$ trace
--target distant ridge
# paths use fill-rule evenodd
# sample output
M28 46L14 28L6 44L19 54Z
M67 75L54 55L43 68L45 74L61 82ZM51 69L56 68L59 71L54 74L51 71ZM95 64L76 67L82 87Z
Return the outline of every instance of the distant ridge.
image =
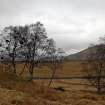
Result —
M86 60L87 58L87 54L88 56L89 52L93 51L91 52L95 52L97 47L95 45L94 47L90 47L83 50L77 53L73 54L72 54L68 56L67 57L68 60Z

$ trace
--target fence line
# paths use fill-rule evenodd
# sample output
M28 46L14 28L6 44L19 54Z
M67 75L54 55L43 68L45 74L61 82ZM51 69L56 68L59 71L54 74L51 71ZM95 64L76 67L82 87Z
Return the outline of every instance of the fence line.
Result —
M104 78L105 80L105 76L91 76L93 77L85 76L72 76L70 77L54 77L53 79L91 79L100 78ZM33 79L52 79L50 77L33 77Z

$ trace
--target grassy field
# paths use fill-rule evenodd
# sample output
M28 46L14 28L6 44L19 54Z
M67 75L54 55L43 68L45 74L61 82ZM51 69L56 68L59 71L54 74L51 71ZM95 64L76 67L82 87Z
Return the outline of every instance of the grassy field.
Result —
M79 61L69 61L67 62L68 61L64 62L63 67L62 69L58 68L56 71L56 72L55 76L59 77L63 77L78 76L82 76L82 69L81 62ZM38 77L51 77L52 71L51 69L45 66L40 68L35 68L34 73L35 76ZM24 64L19 64L19 62L16 66L18 73L20 73L24 67ZM4 65L5 66L1 65L0 64L1 72L3 68L5 71L5 67L7 66ZM24 70L24 74L27 75L26 73L28 73L27 68ZM10 68L7 67L7 71L10 71L8 69Z
M65 77L76 76L80 76L82 71L81 62L77 61L71 61L67 62L64 62L63 67L62 69L57 69L56 72L55 76L60 77ZM50 73L50 76L52 72L51 71L51 70L45 67L46 68L40 69L35 71L35 75L38 76L42 75L40 76L44 75L42 76L48 76Z
M57 80L53 80L51 87L63 87L67 90L94 90L94 88L91 88L90 83L89 85L88 81L81 79L61 79ZM55 75L55 77L75 77L82 76L80 77L84 76L81 62L79 61L66 61L65 63L64 61L63 68L61 69L57 69ZM34 73L34 77L51 77L52 73L51 69L45 66L40 68L35 68ZM50 80L48 80L42 79L44 80L37 79L39 80L34 80L34 81L45 85L46 86L47 86ZM17 66L16 66L19 73L20 73L22 69L24 66L24 64L17 64ZM26 68L22 76L23 77L24 77L28 76L28 72ZM2 64L1 66L3 66Z
M49 80L35 80L32 82L27 82L23 80L23 81L19 78L15 76L12 74L0 72L0 105L40 105L105 105L105 94L99 95L96 93L96 89L90 86L90 85L86 80L78 79L72 79L66 80L62 79L58 80L53 80L53 81L50 87L48 89L48 84ZM56 73L56 76L62 77L62 76L66 77L67 76L83 76L81 62L77 61L68 61L70 62L65 62L62 70L58 69ZM47 77L51 76L51 71L50 69L46 67L41 67L43 68L37 69L35 70L34 75L37 76L42 76ZM58 91L53 88L62 87L66 90L64 91ZM22 64L18 64L17 67L20 73L23 66ZM2 70L3 65L0 65L1 67L1 72ZM25 76L27 73L27 71L25 71L24 74Z
M84 76L83 73L82 66L80 61L66 61L65 63L64 61L63 68L61 69L57 69L55 75L55 77L63 77L61 78L65 77L69 77L74 76L74 77L77 76ZM73 90L77 89L82 90L80 89L85 89L85 86L88 86L86 80L74 79L65 79L67 80L63 79L59 79L61 80L53 80L53 82L51 86L52 87L57 87L61 86L65 88L67 90L71 90L69 89ZM51 77L52 73L51 69L47 67L44 66L44 67L39 68L35 68L34 73L34 77ZM20 64L18 63L16 67L17 67L18 73L20 73L24 67L24 64ZM39 83L40 82L41 84L48 85L48 84L50 80L33 80ZM29 74L27 70L26 68L22 76L22 77L26 77L30 75ZM1 66L1 70L2 72L2 68L5 69L5 64L4 67L2 66L4 65L0 65ZM9 68L7 66L7 72Z

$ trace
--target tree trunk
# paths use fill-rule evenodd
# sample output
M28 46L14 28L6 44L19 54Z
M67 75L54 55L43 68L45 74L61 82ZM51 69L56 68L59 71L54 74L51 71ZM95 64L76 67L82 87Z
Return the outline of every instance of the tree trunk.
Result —
M15 58L15 54L16 54L15 50L17 46L16 42L13 49L13 52L12 61L13 67L13 71L16 75L16 69Z
M101 79L100 75L97 79L97 91L100 95L101 91Z
M56 68L54 67L55 68L51 71L53 71L52 76L49 82L48 87L50 86L52 82L56 72Z

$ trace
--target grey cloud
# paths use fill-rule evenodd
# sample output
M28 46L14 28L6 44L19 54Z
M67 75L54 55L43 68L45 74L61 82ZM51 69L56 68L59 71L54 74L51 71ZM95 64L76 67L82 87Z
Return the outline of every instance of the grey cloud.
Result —
M37 21L41 21L45 26L47 30L48 34L48 36L54 38L57 44L57 47L61 47L68 51L71 49L79 50L88 47L89 43L93 43L97 42L99 36L103 36L105 33L104 26L105 28L105 8L104 3L105 5L105 0L0 0L0 26L1 28L9 25L21 25L33 23Z

